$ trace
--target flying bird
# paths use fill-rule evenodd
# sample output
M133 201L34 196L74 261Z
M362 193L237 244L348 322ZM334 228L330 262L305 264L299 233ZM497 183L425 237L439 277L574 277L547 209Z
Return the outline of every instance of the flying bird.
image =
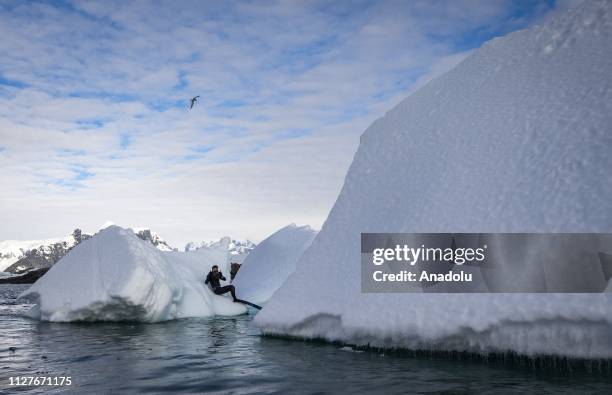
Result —
M197 101L197 99L201 96L198 96L200 95L196 96L189 100L191 101L190 109L192 109Z

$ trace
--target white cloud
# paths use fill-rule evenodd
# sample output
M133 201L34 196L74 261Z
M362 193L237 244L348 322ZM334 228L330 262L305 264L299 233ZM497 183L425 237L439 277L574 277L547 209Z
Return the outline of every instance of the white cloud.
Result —
M91 231L109 219L127 226L146 224L178 246L191 239L214 238L225 234L257 240L291 221L320 226L335 200L363 129L417 87L452 67L488 36L526 26L544 15L545 7L534 6L527 12L518 13L507 1L387 2L200 2L77 2L70 7L57 7L53 4L14 2L0 6L0 53L7 54L0 65L0 183L4 186L0 199L0 239L39 238L65 234L77 226ZM187 109L187 99L200 93L201 99L192 112Z

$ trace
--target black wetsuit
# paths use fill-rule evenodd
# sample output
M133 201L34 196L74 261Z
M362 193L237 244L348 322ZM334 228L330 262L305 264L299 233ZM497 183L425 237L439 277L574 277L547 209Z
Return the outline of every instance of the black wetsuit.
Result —
M212 288L214 293L218 295L222 295L228 292L230 292L234 300L236 300L235 289L234 285L222 286L220 284L220 280L227 281L220 271L216 272L210 271L206 277L205 284L210 284Z

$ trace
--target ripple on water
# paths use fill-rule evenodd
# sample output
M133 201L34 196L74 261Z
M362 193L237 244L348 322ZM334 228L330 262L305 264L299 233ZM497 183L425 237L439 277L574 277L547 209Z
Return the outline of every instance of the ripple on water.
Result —
M6 382L9 376L41 374L73 377L73 392L162 393L233 392L237 393L346 392L363 393L384 391L388 393L411 392L478 392L575 393L584 392L611 393L610 373L601 370L589 372L537 369L509 364L494 364L466 359L444 359L433 355L423 356L392 352L366 351L330 344L261 337L251 323L252 316L225 318L188 319L154 324L118 324L112 323L80 324L41 323L24 317L30 305L17 303L16 298L27 286L0 285L0 383ZM48 388L45 393L62 393L65 389ZM13 353L9 347L16 347Z

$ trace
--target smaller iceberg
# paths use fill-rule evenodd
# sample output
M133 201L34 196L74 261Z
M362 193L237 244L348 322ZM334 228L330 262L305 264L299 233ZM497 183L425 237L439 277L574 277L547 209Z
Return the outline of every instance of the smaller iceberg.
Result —
M299 226L292 224L279 230L260 243L247 257L243 263L234 281L238 297L259 304L264 304L295 270L297 262L304 252L311 244L317 233L309 226Z
M222 268L227 267L228 254L220 251L201 249L195 252L163 252L137 237L132 230L127 230L117 226L110 226L77 246L58 262L40 279L20 296L36 302L30 313L32 317L42 320L59 322L82 321L126 321L155 322L190 317L203 317L217 315L229 316L246 313L246 308L226 297L214 295L203 283L203 279L212 265L218 265Z

